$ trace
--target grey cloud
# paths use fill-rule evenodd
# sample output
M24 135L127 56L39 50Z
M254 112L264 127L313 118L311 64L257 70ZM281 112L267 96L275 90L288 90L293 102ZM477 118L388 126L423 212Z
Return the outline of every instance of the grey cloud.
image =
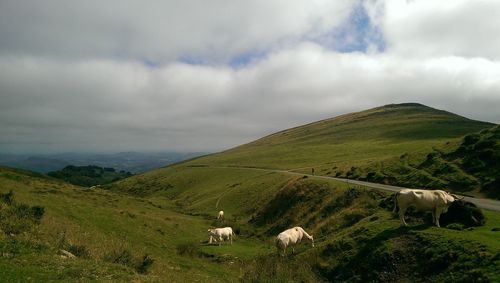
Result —
M460 0L452 14L438 8L430 18L422 18L430 2L413 1L407 6L398 2L363 1L373 24L383 31L389 46L386 53L339 53L316 44L304 42L304 34L325 33L344 21L355 1L293 1L275 1L214 1L208 6L195 1L153 2L116 1L106 3L90 1L71 3L64 1L1 1L0 6L0 151L88 151L159 150L202 151L219 150L240 144L279 130L350 112L397 102L418 102L480 120L500 123L500 81L500 64L492 48L497 46L495 18L479 13L483 8ZM233 68L223 63L234 55L266 49L261 57L245 65ZM489 36L473 35L468 28L461 33L462 24L452 25L460 15L470 22L477 19ZM198 65L179 62L178 58L186 55L206 59L210 64ZM454 30L441 39L429 29L433 26ZM158 67L148 67L141 59L163 62ZM412 22L430 25L423 32L412 27ZM485 5L495 11L494 2L484 1ZM485 43L472 48L472 41ZM417 7L415 11L403 10Z
M131 1L115 0L103 2L94 0L84 1L70 1L48 0L42 1L8 0L0 2L0 52L4 54L17 55L31 55L47 57L86 58L105 58L142 60L146 59L167 63L182 57L202 58L208 61L220 62L242 53L265 50L284 43L296 40L306 33L319 33L326 32L343 21L348 16L350 8L355 1L300 0L291 2L286 0L268 1L236 1L218 0L209 2L196 0L176 1Z
M295 48L276 53L246 68L234 69L225 67L201 66L174 63L159 69L150 69L140 64L111 61L77 62L51 61L34 59L0 60L0 88L2 103L0 117L0 134L4 150L15 150L19 145L16 140L32 141L33 145L48 150L95 149L115 151L144 149L155 150L217 150L243 143L275 131L352 111L360 110L388 103L413 101L448 110L476 119L499 122L500 84L495 78L500 77L500 63L483 59L471 59L456 57L433 58L420 60L385 54L337 53L313 44L304 44Z

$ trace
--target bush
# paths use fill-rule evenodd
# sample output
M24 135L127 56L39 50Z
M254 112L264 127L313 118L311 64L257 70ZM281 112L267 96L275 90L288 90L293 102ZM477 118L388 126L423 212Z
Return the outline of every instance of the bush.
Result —
M81 258L90 258L90 253L86 246L82 245L76 245L72 244L67 247L67 250L74 255Z
M105 259L110 262L124 265L129 266L133 265L133 260L131 251L127 249L120 249L114 251L107 255Z
M198 257L202 255L201 250L199 244L198 244L194 242L188 242L180 244L179 243L176 247L176 250L179 255L195 257Z
M440 218L440 224L445 225L453 223L461 224L466 227L481 226L485 224L486 220L484 215L480 209L475 205L473 203L461 200L457 200L452 203L448 209L447 213L442 214Z
M35 226L39 224L44 214L44 208L40 206L36 206L30 207L29 205L22 203L16 203L14 200L14 195L12 191L8 193L0 195L0 200L8 206L0 211L0 229L4 231L5 234L18 234L32 230Z
M13 191L11 189L8 193L4 193L0 194L0 201L8 205L12 205L14 201L13 197L14 197Z
M147 273L147 272L154 262L154 260L147 254L146 254L139 258L135 257L130 250L125 248L121 248L112 252L105 256L105 260L110 262L120 264L132 268L137 272L143 274Z
M147 272L154 262L154 258L153 260L148 254L145 254L142 258L142 259L136 267L136 271L142 274L146 274Z

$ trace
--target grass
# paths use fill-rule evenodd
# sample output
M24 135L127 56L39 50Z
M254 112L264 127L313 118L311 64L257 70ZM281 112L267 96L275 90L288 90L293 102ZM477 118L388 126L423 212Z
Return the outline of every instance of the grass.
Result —
M198 281L230 281L236 278L247 282L278 278L276 282L286 282L300 277L306 281L329 280L329 273L323 266L338 266L342 257L347 261L353 261L361 244L375 237L385 248L392 239L407 233L417 233L423 239L441 237L453 243L471 242L471 250L483 245L488 256L500 250L493 227L500 227L500 215L487 211L487 225L469 230L460 231L430 227L419 228L414 232L399 229L399 222L386 211L378 208L378 202L384 195L333 181L299 177L283 173L270 173L259 170L249 170L200 167L165 176L162 181L171 184L170 192L153 191L145 197L105 190L88 190L42 178L26 178L20 173L9 171L11 175L19 175L16 182L9 178L0 178L1 192L6 194L6 188L12 188L17 201L45 207L45 214L41 221L37 234L18 237L2 236L0 243L8 243L1 247L3 253L9 253L8 242L14 240L14 248L19 250L13 262L11 258L0 258L0 266L9 271L2 276L7 282L13 278L62 281L100 281L104 278L110 281L168 281L173 282ZM298 256L289 256L291 261L278 261L273 240L279 225L301 225L315 236L317 246L314 250L305 244L297 249ZM240 227L240 232L232 246L225 243L221 246L207 245L206 229L214 225L217 200L226 213L227 224ZM82 255L73 260L62 260L56 251L61 247L82 251ZM270 218L286 199L297 199L281 212L279 222ZM146 255L154 261L145 274L140 272L140 262ZM496 275L486 267L479 267L480 273L493 279ZM207 184L192 179L198 174L207 178ZM252 204L245 203L246 193L254 199ZM207 200L205 190L218 197ZM262 223L255 222L259 215L265 218ZM263 270L256 278L254 270ZM30 261L28 266L15 263ZM161 170L179 170L174 167ZM352 247L345 251L341 247ZM300 265L305 260L308 265Z
M383 172L394 157L410 166L414 160L425 161L426 155L433 146L448 141L459 142L462 135L492 126L487 123L473 121L442 111L414 104L388 106L339 117L284 131L222 153L208 156L138 175L92 190L67 184L44 176L0 167L0 193L14 192L15 200L31 207L44 207L44 213L36 229L13 236L0 232L0 256L1 281L42 281L233 282L239 279L246 282L341 281L458 281L473 278L486 278L491 281L500 281L498 270L500 248L498 233L492 230L500 227L500 213L486 212L486 225L462 230L432 227L419 219L409 219L410 228L401 228L398 220L380 205L388 195L336 181L256 168L293 169L297 172L309 172L312 166L318 175L334 175L339 172L350 172L351 176L361 175L363 166L374 165ZM277 233L291 226L301 226L314 235L316 246L300 245L295 254L283 258L277 256L273 240ZM207 228L231 225L238 233L233 245L208 245ZM74 259L63 259L59 254L60 249L70 250L78 256ZM420 255L425 255L440 267L431 270ZM218 222L216 218L218 210L225 210L225 222Z
M399 104L376 108L361 112L341 116L282 131L244 145L216 154L193 160L187 164L201 164L233 166L243 166L282 169L293 169L306 168L310 171L313 166L319 172L327 172L332 170L345 171L354 166L379 163L394 157L398 157L406 152L417 153L430 151L433 146L455 139L469 133L494 126L493 124L471 120L451 113L416 104Z

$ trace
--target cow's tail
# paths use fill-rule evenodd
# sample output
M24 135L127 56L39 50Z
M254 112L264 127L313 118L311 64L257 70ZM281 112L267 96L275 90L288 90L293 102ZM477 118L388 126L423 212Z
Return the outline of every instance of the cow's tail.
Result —
M394 206L393 213L396 213L398 208L398 205L397 198L399 194L399 191L395 193L394 198Z

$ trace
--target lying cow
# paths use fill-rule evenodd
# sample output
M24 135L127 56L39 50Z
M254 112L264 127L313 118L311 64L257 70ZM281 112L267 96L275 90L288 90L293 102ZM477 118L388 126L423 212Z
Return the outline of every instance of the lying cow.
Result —
M438 227L440 227L439 220L441 214L447 212L448 208L457 198L456 196L441 190L428 190L408 189L404 189L396 193L395 198L394 214L399 206L399 217L403 225L408 226L404 218L406 210L412 206L421 211L431 211L433 218L433 223Z
M312 242L312 247L314 247L314 241L313 236L308 234L303 228L299 227L295 227L286 230L280 233L276 238L276 245L278 253L285 257L287 247L292 247L292 253L294 253L294 245L300 244L301 240L305 237Z
M220 210L222 211L219 211L217 219L220 220L224 220L224 211Z
M209 243L212 244L213 240L214 240L219 243L219 247L223 241L228 240L229 240L231 245L232 245L233 237L235 235L231 227L224 227L226 228L222 228L208 229L209 239Z

